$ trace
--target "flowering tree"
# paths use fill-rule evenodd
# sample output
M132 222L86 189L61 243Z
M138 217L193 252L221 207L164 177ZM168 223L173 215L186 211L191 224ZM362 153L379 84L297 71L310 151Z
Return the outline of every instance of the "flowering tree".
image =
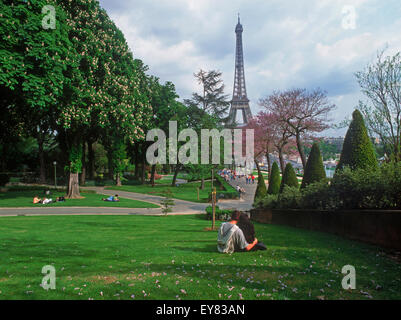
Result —
M303 140L311 134L322 131L328 128L328 114L336 107L328 101L326 93L320 89L309 91L305 89L293 89L282 92L277 91L266 98L260 100L260 105L264 107L269 111L276 115L277 119L286 127L291 136L295 138L298 151L305 169L306 159L304 151Z

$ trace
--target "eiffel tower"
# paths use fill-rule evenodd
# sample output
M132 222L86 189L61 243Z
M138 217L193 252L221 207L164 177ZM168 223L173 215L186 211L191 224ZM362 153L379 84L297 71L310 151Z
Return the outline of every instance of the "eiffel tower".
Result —
M237 113L238 111L242 112L243 123L237 125L241 126L245 126L248 122L252 115L247 96L245 80L244 61L243 54L242 35L243 31L243 27L240 22L240 18L238 15L238 23L235 30L236 36L236 47L235 70L233 97L231 103L231 109L230 109L228 125L234 125L236 122Z

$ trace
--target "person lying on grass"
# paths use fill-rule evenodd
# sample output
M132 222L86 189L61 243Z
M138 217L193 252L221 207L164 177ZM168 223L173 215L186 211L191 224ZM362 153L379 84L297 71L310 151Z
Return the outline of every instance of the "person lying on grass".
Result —
M249 243L253 243L255 239L255 232L254 227L247 214L243 213L241 213L237 226L241 229L247 242ZM257 243L252 250L252 251L261 250L267 250L267 248L265 244L259 241Z
M33 204L35 204L42 203L42 200L36 195L33 199Z
M259 242L256 237L252 243L248 243L246 240L242 230L237 226L240 216L240 211L234 211L231 218L231 221L222 224L219 229L218 233L217 246L218 251L222 253L229 253L238 252L251 251L255 246Z
M116 202L120 201L117 194L115 196L111 196L107 198L102 198L103 201Z

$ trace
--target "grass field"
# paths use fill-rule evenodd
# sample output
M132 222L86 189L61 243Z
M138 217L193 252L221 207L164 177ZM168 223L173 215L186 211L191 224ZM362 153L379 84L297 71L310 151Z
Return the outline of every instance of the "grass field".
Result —
M26 188L28 190L16 191L11 190L7 192L0 193L0 208L3 207L111 207L134 208L156 208L160 207L154 204L130 199L120 198L120 202L109 202L103 201L100 199L108 197L100 194L81 192L83 199L68 199L64 202L59 202L47 204L33 204L33 197L37 194L40 198L44 198L43 189ZM60 196L65 196L65 192L61 191L55 191L47 198L52 198L53 200Z
M208 196L211 189L211 181L205 181L205 188L199 192L199 202L197 199L197 188L201 186L200 182L181 183L179 187L173 187L168 184L155 184L154 188L150 184L144 185L124 185L120 187L112 186L107 187L107 189L112 190L120 191L124 191L140 193L149 194L159 196L164 196L166 191L169 189L172 193L174 198L188 201L204 203L208 202Z
M268 247L268 251L223 255L216 252L216 232L207 232L203 229L211 224L199 216L55 216L51 217L6 217L0 219L0 299L216 299L220 300L259 299L401 299L401 265L390 258L379 248L345 240L331 235L286 227L255 224L257 235ZM356 290L350 291L343 290L341 286L342 275L341 270L344 265L353 265L356 269ZM43 276L41 270L44 265L54 265L56 272L56 289L47 291L40 287Z

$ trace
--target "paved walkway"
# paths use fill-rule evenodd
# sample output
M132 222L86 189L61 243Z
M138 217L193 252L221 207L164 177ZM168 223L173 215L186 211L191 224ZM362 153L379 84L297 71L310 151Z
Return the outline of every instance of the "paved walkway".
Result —
M82 207L58 207L38 208L0 208L0 216L20 216L43 215L163 215L161 208L128 208ZM220 200L217 205L222 209L237 209L242 211L246 211L251 209L253 201L253 195L257 185L246 185L245 178L231 183L234 187L238 184L246 190L246 195L240 200ZM188 215L205 213L205 209L211 204L207 203L196 203L182 200L174 199L174 203L173 212L168 215ZM136 193L123 191L118 191L119 197L153 203L159 205L163 197L147 194ZM104 187L85 187L85 189L94 190L99 194L110 195L116 194L116 190L105 190Z
M242 178L238 178L233 181L229 181L229 184L235 188L239 185L239 186L245 190L245 194L241 195L241 200L220 200L218 204L221 209L237 209L241 211L249 211L252 207L255 191L256 193L257 179L254 184L246 184L246 178L244 177Z

